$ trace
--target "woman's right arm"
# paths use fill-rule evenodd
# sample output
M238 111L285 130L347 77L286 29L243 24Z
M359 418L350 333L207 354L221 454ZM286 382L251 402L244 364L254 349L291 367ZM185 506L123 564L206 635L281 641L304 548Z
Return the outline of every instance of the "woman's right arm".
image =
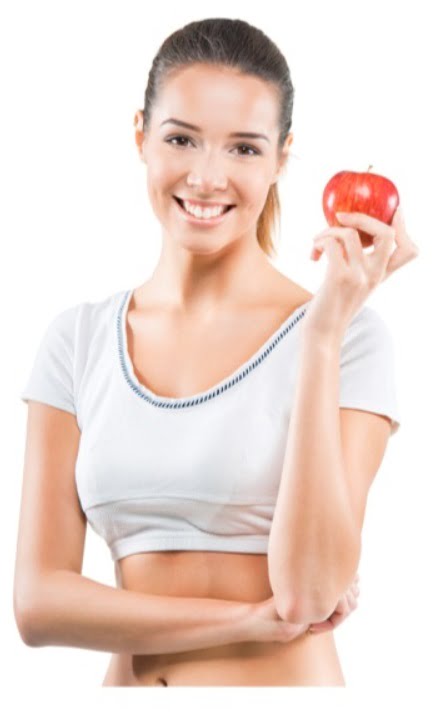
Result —
M29 596L27 611L16 611L16 619L23 642L31 646L66 646L113 652L150 655L164 653L173 653L206 648L236 642L246 641L249 636L249 616L251 604L205 598L188 598L152 595L108 586L92 580L72 571L65 570L48 572L37 580Z
M30 646L58 645L136 654L153 654L187 651L251 639L248 621L251 604L225 600L158 596L108 586L82 576L82 570L86 529L86 518L81 508L75 484L75 466L80 440L80 432L73 414L44 403L29 401L23 481L14 582L14 614L22 640Z

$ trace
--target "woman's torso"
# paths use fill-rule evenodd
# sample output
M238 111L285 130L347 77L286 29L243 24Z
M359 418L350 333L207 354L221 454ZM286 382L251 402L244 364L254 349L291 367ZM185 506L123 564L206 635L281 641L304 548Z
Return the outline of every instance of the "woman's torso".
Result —
M262 686L345 685L332 631L318 634L304 634L289 643L271 642L243 642L173 654L147 655L113 654L103 684L109 686ZM269 586L266 555L212 552L183 551L135 554L116 562L117 584L123 588L144 593L176 597L210 598L249 602L259 602L271 597L273 593Z
M213 321L208 329L191 322L161 316L158 312L141 313L135 306L134 295L127 317L128 350L138 379L158 394L173 397L188 396L206 390L230 373L254 353L288 315L288 311L306 302L313 295L278 272L273 270L273 283L268 294L269 304L255 309L236 323L233 316ZM304 634L289 643L263 643L245 642L173 654L147 655L113 654L103 682L104 686L190 685L197 686L345 685L332 631L314 635ZM260 602L272 596L268 575L266 554L255 554L200 551L169 551L133 554L115 562L117 585L125 589L163 596L209 598L249 602ZM208 351L204 359L203 348Z

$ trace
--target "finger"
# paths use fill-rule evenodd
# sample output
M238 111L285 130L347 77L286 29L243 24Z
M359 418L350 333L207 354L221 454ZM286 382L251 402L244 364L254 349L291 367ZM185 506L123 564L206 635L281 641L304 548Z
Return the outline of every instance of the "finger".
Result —
M390 269L388 265L388 271L392 271L403 265L417 256L420 250L418 246L413 242L408 233L405 225L405 221L401 205L399 205L394 214L391 225L396 230L396 242L398 247L390 259Z
M403 212L400 204L395 211L391 224L397 231L397 235L399 235L399 230L405 231L405 222Z
M324 238L324 251L332 264L336 266L340 270L344 271L347 267L346 260L344 256L346 256L345 246L339 242L339 239L332 236L328 236Z
M333 609L333 614L337 614L346 616L349 612L349 603L345 592L339 600L334 610Z
M391 228L389 224L385 223L374 217L360 212L344 212L342 213L336 213L337 219L346 226L354 227L363 231L374 237L380 237L386 234L390 234Z
M349 265L355 270L360 269L360 267L364 268L364 260L365 258L359 234L357 232L341 234L347 251L349 259Z
M396 234L396 242L398 246L405 246L409 248L415 249L417 251L419 250L415 243L410 238L406 228L405 223L404 217L402 209L400 204L396 210L392 219L391 226L395 230Z
M347 236L358 232L351 228L344 228L340 226L330 226L325 229L314 236L312 240L315 247L323 247L324 238L328 237L343 238L345 234Z
M332 226L323 230L313 237L313 246L315 249L324 250L324 239L327 237L333 237L342 240L343 242L348 238L352 238L359 239L360 246L363 253L363 248L361 244L359 235L355 229L351 228L344 228L340 226Z
M339 602L334 611L338 611L340 613L347 614L348 612L348 596L347 596L350 590L347 590L340 599Z
M336 625L336 619L333 619L334 615L334 612L329 618L321 622L314 623L310 625L309 631L314 632L323 632L330 631L334 629Z
M336 626L344 621L358 605L357 600L351 592L347 591L342 599L343 601L342 605L338 605L331 615L327 621L331 621L334 626ZM341 608L344 611L340 611Z
M314 623L309 627L308 631L313 633L329 631L333 629L341 623L352 611L352 603L350 603L344 594L339 600L335 609L328 619L318 623Z
M364 270L365 258L359 235L359 234L351 229L343 229L335 227L331 228L332 234L331 236L341 242L343 247L345 250L344 256L347 261L349 266L356 270L360 270L361 266ZM324 240L329 236L325 236Z
M385 273L385 278L387 278L399 268L418 257L420 252L418 247L411 241L408 243L397 247L391 255L388 261Z
M336 612L333 612L331 616L328 619L318 623L314 623L311 627L309 631L312 631L313 633L331 631L337 627L345 620L347 615L343 615Z
M360 591L357 585L355 583L351 588L352 593L357 597L359 596L360 592Z
M322 253L322 248L317 248L314 246L311 251L310 259L311 257L311 259L316 261L317 260L321 257Z
M351 609L351 601L352 597L350 592L348 590L344 595L343 597L344 601L343 605L344 609L343 614L346 616L350 613Z
M337 214L338 220L348 226L354 227L364 231L373 237L374 252L366 257L366 268L376 282L383 280L391 270L388 266L392 248L395 241L397 241L397 229L371 216L361 213L341 213ZM402 233L402 228L398 245L402 245L405 242ZM398 217L395 222L398 223Z
M334 624L331 619L328 619L323 622L319 623L315 623L311 625L308 631L311 633L319 633L323 632L332 631L337 625Z
M367 256L366 257L366 266L369 274L378 282L384 279L386 275L390 258L391 258L395 244L395 239L390 236L388 236L374 238L374 252Z
M332 613L331 618L330 617L330 622L333 628L334 629L344 622L348 615L341 615Z
M347 594L347 599L350 611L354 610L357 606L357 600L355 596L352 591L348 591Z

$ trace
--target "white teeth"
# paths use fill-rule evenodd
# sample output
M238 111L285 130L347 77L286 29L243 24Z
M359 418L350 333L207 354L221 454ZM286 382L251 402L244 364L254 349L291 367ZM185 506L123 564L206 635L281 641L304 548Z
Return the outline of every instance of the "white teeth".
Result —
M185 210L195 217L207 219L211 217L215 217L224 213L226 206L214 206L210 208L203 209L202 207L192 205L187 201L181 200L182 204Z

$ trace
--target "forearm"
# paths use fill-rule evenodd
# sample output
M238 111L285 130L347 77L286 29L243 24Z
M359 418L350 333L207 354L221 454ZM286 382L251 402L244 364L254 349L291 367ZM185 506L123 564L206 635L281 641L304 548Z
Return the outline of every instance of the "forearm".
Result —
M47 575L44 580L39 581L33 604L22 626L28 631L21 634L30 646L66 646L118 653L145 654L174 653L217 646L247 640L246 623L251 604L206 598L186 598L144 594L105 585L73 572L59 571Z
M356 539L348 487L345 475L340 434L339 407L339 383L340 341L325 343L307 336L302 337L294 398L281 479L269 540L268 559L270 583L275 597L278 610L291 610L292 622L316 621L324 617L325 610L331 612L342 593L348 587L359 557L359 543Z

